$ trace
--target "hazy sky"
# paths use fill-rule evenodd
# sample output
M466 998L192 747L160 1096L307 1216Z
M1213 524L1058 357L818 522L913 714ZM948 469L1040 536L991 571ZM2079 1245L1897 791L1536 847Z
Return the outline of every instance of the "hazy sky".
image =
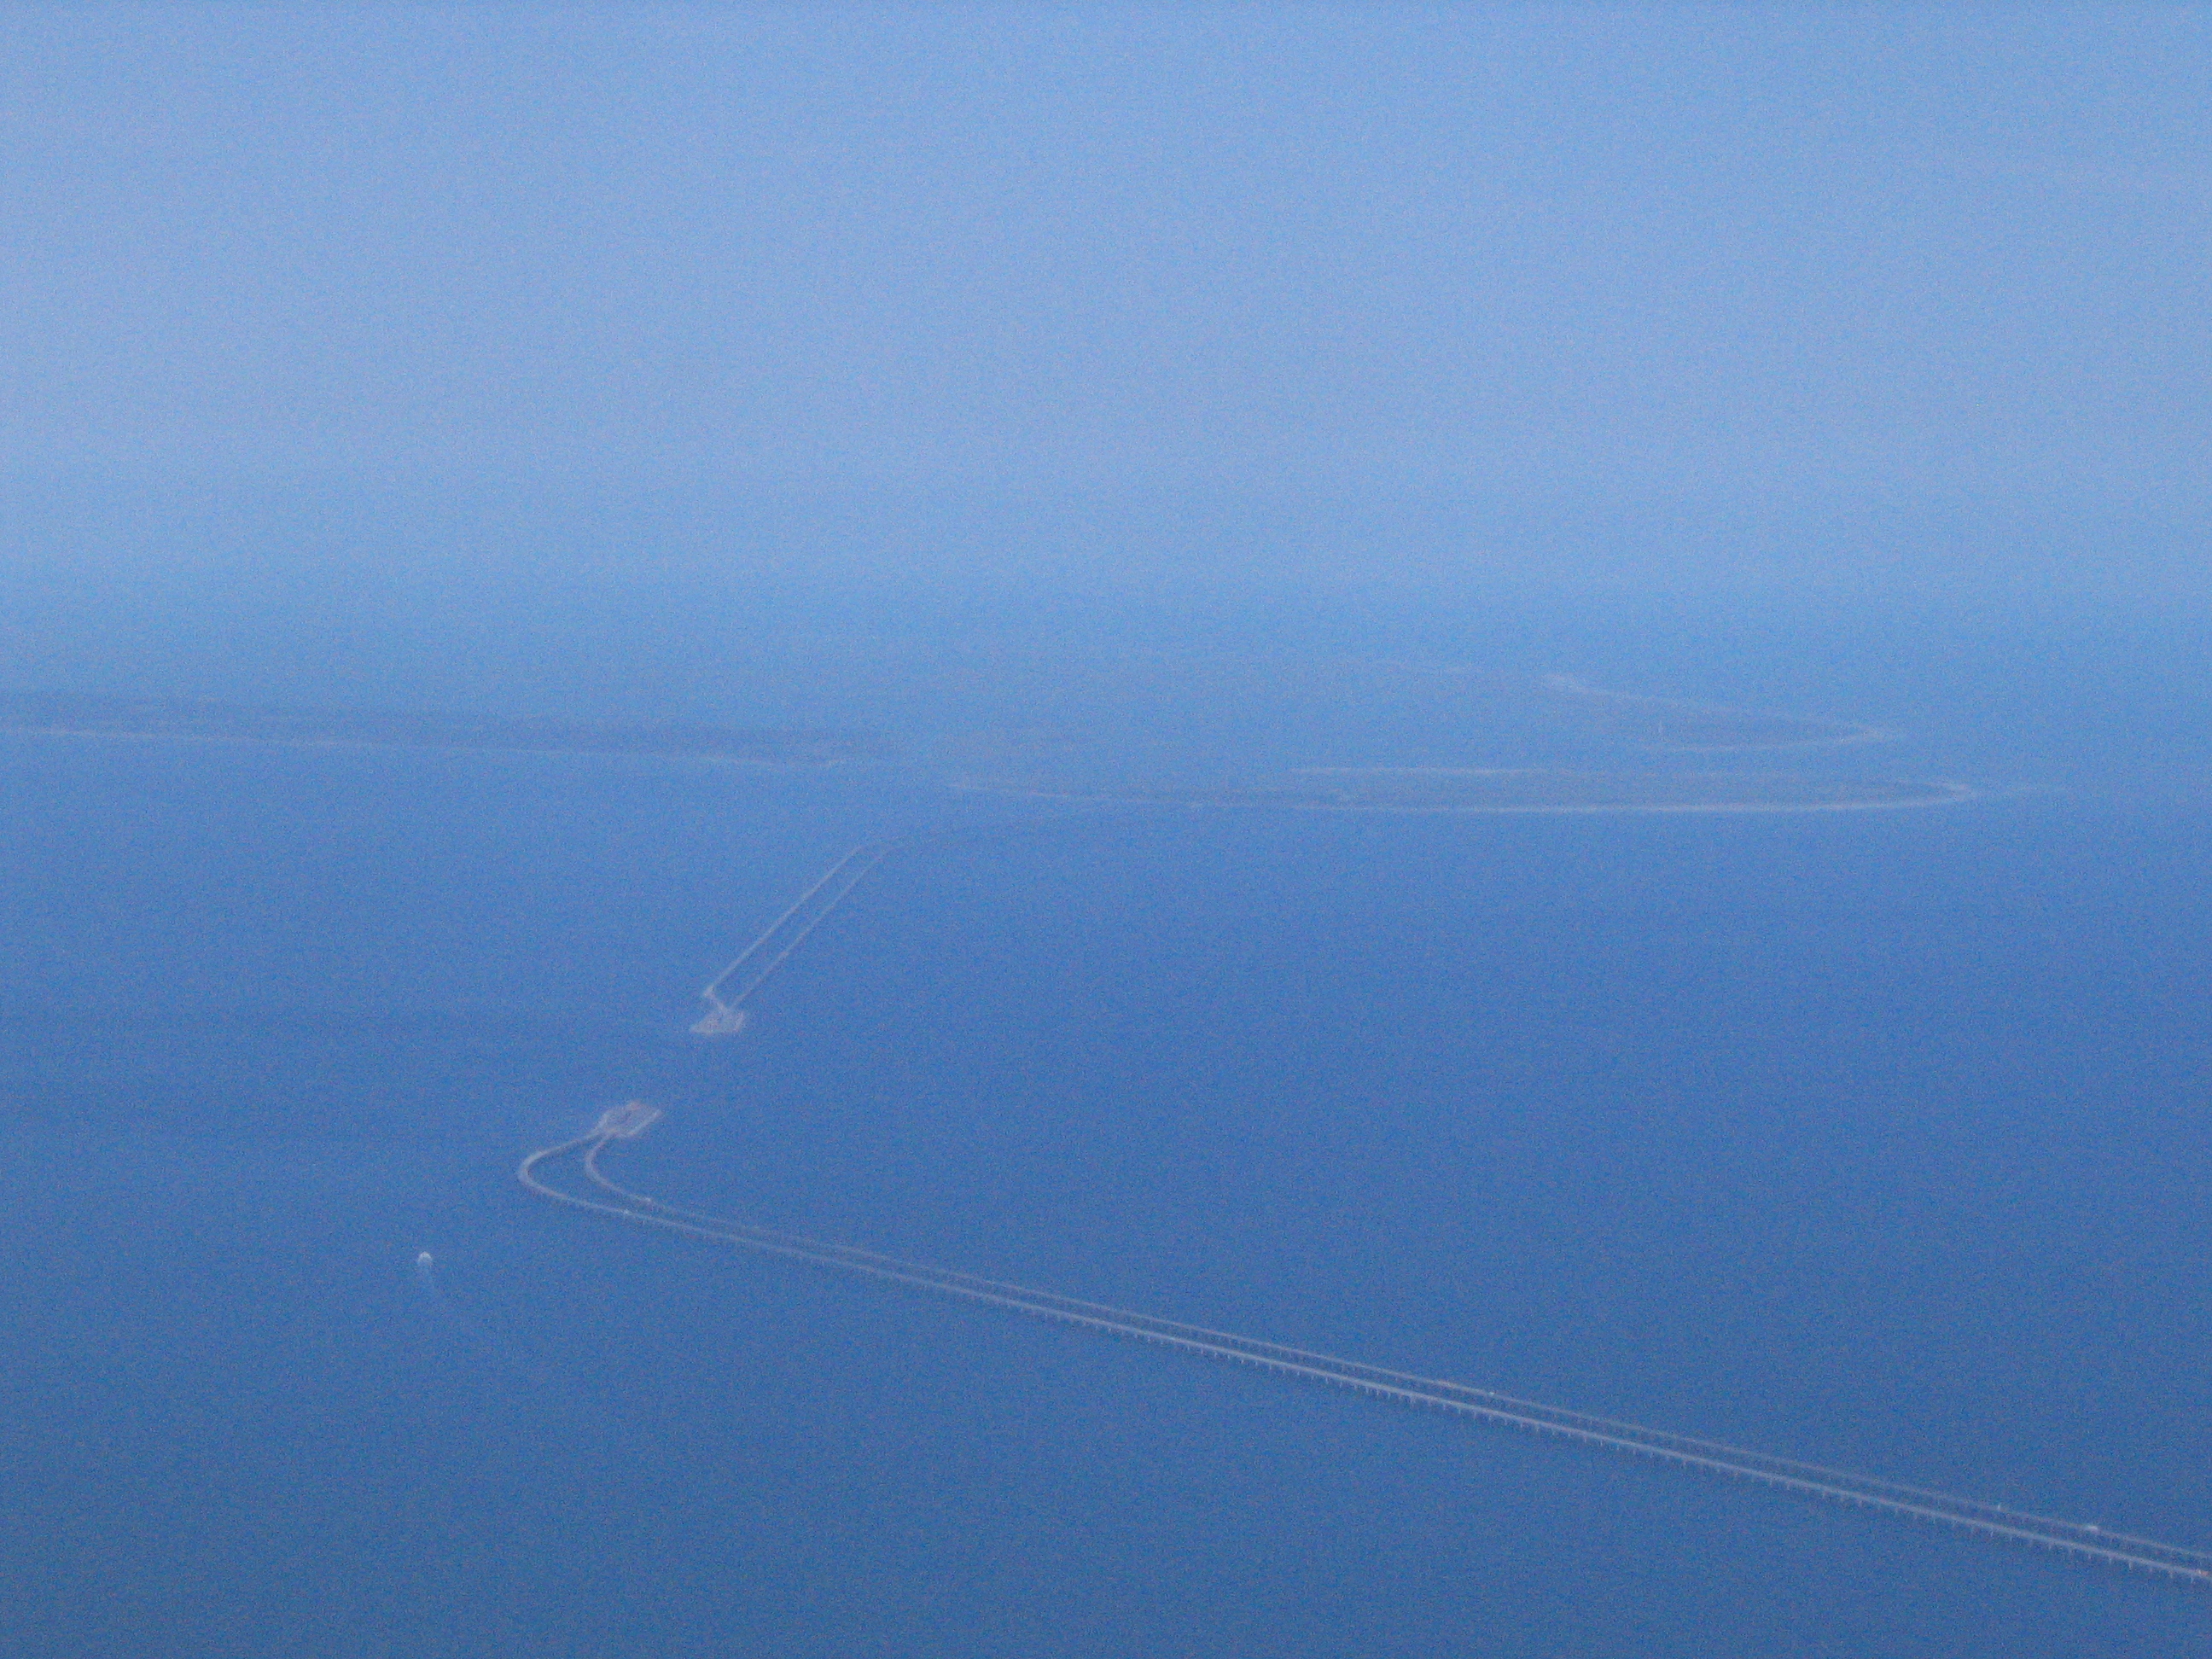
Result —
M15 470L494 468L967 483L1279 478L1380 488L1729 492L1920 484L2197 496L2207 483L2212 11L2133 9L979 9L208 8L9 9L0 66L0 218L8 246L0 311L0 440Z

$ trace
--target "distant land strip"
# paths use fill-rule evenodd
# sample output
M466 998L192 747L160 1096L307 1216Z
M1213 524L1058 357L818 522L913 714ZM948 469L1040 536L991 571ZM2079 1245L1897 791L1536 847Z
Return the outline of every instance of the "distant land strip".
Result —
M1881 728L1829 720L1744 710L1685 700L1614 692L1589 686L1569 675L1546 675L1545 689L1581 709L1596 728L1650 751L1685 753L1856 745L1892 741L1897 734Z
M961 779L957 787L981 792L1054 799L1147 804L1339 811L1458 813L1784 812L1887 809L1946 805L1978 799L1978 791L1958 782L1829 778L1783 774L1596 772L1544 769L1308 769L1248 783L1176 787L1084 787L1047 781Z
M0 732L33 735L239 742L304 746L362 746L689 758L768 766L824 767L881 754L885 745L872 737L827 730L722 727L666 722L630 723L392 711L301 711L176 699L140 699L52 693L0 693Z

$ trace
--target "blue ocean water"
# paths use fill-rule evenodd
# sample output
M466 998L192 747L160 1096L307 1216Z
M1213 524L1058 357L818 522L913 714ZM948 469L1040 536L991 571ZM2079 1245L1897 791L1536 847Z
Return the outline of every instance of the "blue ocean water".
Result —
M2202 1596L1942 1533L1806 1504L662 1238L534 1203L511 1180L514 1159L632 1094L665 1104L669 1120L620 1156L646 1188L779 1226L2197 1545L2212 1543L2206 1367L2212 816L2172 768L2172 728L2126 702L2156 664L2108 658L2095 687L2033 664L1936 664L1903 650L1832 667L1833 714L1922 726L1895 766L2040 787L1953 809L1825 816L1461 820L1134 811L921 844L890 862L764 994L743 1038L704 1048L684 1036L697 986L815 870L863 836L978 811L902 774L802 777L575 760L19 740L5 746L0 1120L14 1163L0 1415L6 1643L24 1654L330 1655L2129 1654L2192 1651L2210 1614Z

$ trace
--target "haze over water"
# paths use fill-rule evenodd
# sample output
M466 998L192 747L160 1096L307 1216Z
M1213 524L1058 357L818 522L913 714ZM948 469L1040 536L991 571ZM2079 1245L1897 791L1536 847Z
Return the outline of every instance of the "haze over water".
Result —
M2127 1656L2197 1651L2212 1603L2174 1587L890 1290L558 1208L515 1183L516 1161L638 1098L666 1115L608 1163L641 1192L760 1224L2196 1547L2209 1548L2212 707L2204 573L2203 20L2188 9L1814 15L1681 11L84 10L13 14L8 207L32 254L0 312L0 694L878 732L883 756L811 771L620 757L0 735L0 1652L30 1656L1355 1655ZM1893 811L1526 817L1221 809L1196 798L1245 771L1538 764L1959 782L1974 800ZM1881 728L1878 744L1686 757L1547 726L1441 726L1387 689L1436 669ZM698 1040L699 988L848 848L914 832L748 1002L741 1033ZM1048 799L963 787L1054 770L1118 785Z

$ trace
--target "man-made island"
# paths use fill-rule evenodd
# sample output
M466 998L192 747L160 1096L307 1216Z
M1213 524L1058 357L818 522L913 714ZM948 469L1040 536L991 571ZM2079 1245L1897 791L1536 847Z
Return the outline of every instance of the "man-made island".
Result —
M298 745L409 747L473 750L693 758L724 763L793 767L822 767L878 754L883 745L854 734L807 729L732 728L668 722L627 723L405 712L318 712L264 708L193 700L123 698L55 693L0 693L0 732L28 734L247 742Z
M1195 806L1255 807L1314 811L1490 813L1523 812L1758 812L1859 810L1935 805L1975 799L1976 792L1965 784L1746 773L1631 773L1534 769L1369 768L1306 769L1241 783L1086 789L1040 781L966 779L959 786L980 791L1064 799Z

